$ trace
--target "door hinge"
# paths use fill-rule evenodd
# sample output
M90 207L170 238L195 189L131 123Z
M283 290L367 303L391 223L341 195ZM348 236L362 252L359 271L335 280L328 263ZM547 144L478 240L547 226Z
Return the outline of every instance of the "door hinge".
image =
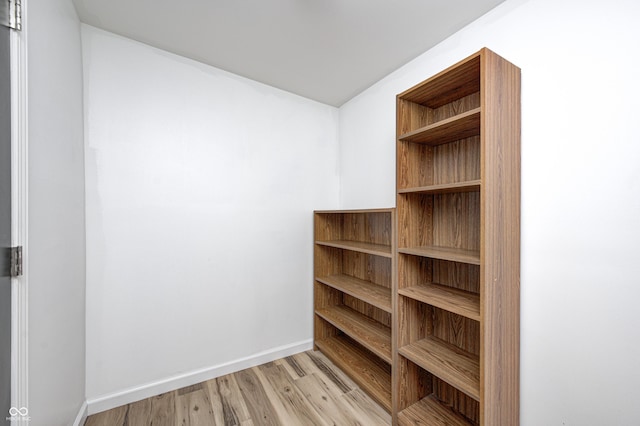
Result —
M22 27L22 0L0 0L0 24L18 31L20 31Z
M18 277L23 275L23 246L18 246L16 247L11 247L10 274L11 277Z

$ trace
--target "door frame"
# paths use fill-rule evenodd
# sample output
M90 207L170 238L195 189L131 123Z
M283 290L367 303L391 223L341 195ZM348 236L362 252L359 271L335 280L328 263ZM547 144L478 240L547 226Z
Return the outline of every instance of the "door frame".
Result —
M28 236L28 123L27 119L28 105L27 79L28 75L27 46L27 0L22 0L22 31L10 30L11 128L11 168L12 180L11 184L12 212L11 236L12 246L23 246L23 276L11 278L12 292L11 380L11 405L18 408L28 407L28 279L29 275Z

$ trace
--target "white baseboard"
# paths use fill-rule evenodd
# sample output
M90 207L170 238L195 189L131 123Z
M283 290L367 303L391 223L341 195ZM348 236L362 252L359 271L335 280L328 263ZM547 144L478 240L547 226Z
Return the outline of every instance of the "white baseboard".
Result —
M88 405L86 401L85 401L80 408L80 409L73 423L73 426L83 426L88 416Z
M184 387L189 386L221 376L259 365L285 357L309 350L313 348L313 339L307 340L257 353L253 355L226 363L170 377L160 380L87 400L88 410L89 415L97 413Z

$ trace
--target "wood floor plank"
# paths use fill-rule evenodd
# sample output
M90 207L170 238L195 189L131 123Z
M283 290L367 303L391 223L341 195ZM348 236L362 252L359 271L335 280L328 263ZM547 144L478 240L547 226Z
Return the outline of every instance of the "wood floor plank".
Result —
M323 383L327 390L332 396L337 397L346 393L344 392L345 386L339 386L336 382L325 375L321 370L318 369L314 372L309 374L308 376L314 376ZM294 385L298 379L297 377L294 381ZM350 389L347 393L352 391Z
M295 355L296 359L302 364L304 364L310 373L318 373L330 380L340 389L342 393L346 393L358 387L353 380L337 368L325 355L318 351L309 351Z
M356 418L361 419L360 423L364 425L375 425L386 426L391 424L391 415L378 404L369 397L365 392L360 389L354 389L354 390L341 396L345 403L354 414Z
M318 375L314 373L298 379L294 381L295 386L300 390L309 402L324 420L326 422L331 425L349 425L358 426L359 424L349 417L345 415L345 409L332 394L327 385Z
M276 393L291 418L304 424L321 425L325 424L309 401L293 383L287 371L282 367L276 364L268 365L264 364L258 368L268 381L270 385Z
M149 426L151 420L152 400L151 398L147 398L140 401L135 402L128 405L128 412L126 418L125 426Z
M211 407L213 415L213 424L220 426L225 426L224 414L224 410L222 402L222 398L219 391L217 381L214 379L204 382L203 387L204 391L207 393Z
M295 414L288 410L284 403L280 398L276 391L270 383L268 379L258 367L254 367L252 370L260 382L275 411L282 425L297 423L297 419ZM273 366L273 363L268 363L264 366Z
M175 391L171 391L151 398L151 424L154 426L175 426Z
M292 356L288 357L288 361L291 366L297 370L299 377L303 377L316 371L317 371L317 366L313 363L311 361L307 355L306 357L306 353L300 353Z
M233 373L216 379L223 409L223 421L225 426L237 426L242 425L249 420L252 420L251 415L247 407L237 382Z
M238 382L239 387L245 400L253 422L264 426L277 425L281 424L280 420L263 387L255 373L252 369L247 369L233 374Z
M116 408L93 415L88 418L84 426L120 426L124 425L126 414L127 414L128 406L122 406Z
M189 426L211 426L213 417L212 407L207 394L200 385L200 388L186 392L177 391L176 402L176 425Z
M282 358L274 362L278 365L280 365L286 369L291 378L295 379L299 377L303 377L306 373L297 364L295 360L291 356L287 356L289 357Z

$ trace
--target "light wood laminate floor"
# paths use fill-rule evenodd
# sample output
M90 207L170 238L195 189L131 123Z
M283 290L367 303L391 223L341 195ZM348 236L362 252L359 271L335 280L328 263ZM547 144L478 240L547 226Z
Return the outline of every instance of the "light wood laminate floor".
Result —
M277 425L344 425L365 426L388 425L392 422L389 414L372 400L351 380L320 352L309 351L170 392L90 416L84 426L173 426L236 425L240 426Z

